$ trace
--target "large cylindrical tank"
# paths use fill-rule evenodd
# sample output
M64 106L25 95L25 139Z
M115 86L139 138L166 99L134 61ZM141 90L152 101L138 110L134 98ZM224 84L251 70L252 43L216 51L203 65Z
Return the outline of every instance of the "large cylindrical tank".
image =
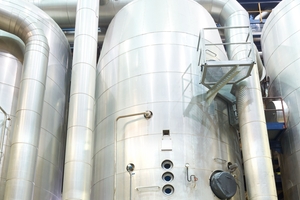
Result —
M270 78L269 97L276 97L281 96L289 108L289 114L288 127L281 140L281 144L283 149L283 153L281 157L281 173L284 195L284 199L300 199L299 192L298 192L300 185L300 147L299 143L300 139L300 108L299 104L300 100L300 83L298 74L300 63L300 48L299 44L300 40L300 25L297 16L299 16L300 9L300 5L299 1L288 0L284 0L275 7L266 22L263 29L261 42L262 44L263 56L267 72L267 74Z
M22 65L21 58L17 58L7 51L14 49L15 53L23 55L25 47L22 41L16 37L3 31L0 31L0 91L0 105L3 110L9 115L10 120L7 120L4 113L0 110L0 176L1 180L0 185L0 199L2 200L4 198L4 194L8 164L11 140L13 132L13 124L12 124L15 120L15 116L16 110L19 91L20 80L22 69Z
M238 137L236 131L229 125L227 103L217 97L210 105L205 100L206 88L199 84L201 77L200 67L197 65L199 54L196 49L200 30L205 27L215 27L215 23L207 11L194 1L186 0L138 0L127 5L115 16L108 29L97 68L96 103L96 118L92 199L137 199L141 200L150 199L218 199L211 189L210 184L210 177L214 171L219 170L227 172L229 176L235 177L238 186L236 194L232 199L245 199L244 194L242 167ZM227 59L224 49L219 47L212 47L211 51L217 54L207 54L207 59ZM222 42L216 29L205 36L207 43ZM123 116L143 112L147 110L153 111L153 116L147 120L143 115L131 116ZM232 175L228 172L228 162L235 163L237 168ZM135 166L133 173L128 172L130 162ZM198 180L193 179L194 174Z
M53 27L53 21L39 10L31 13L33 15L37 14L44 17L40 26L46 30L45 32L50 48L54 51L50 52L48 66L43 107L41 127L39 139L38 155L35 170L35 177L34 184L33 199L46 200L52 199L57 200L61 199L63 168L66 132L66 110L69 96L70 74L69 60L71 54L69 45L63 33L58 27ZM11 145L11 141L13 133L13 124L15 120L21 76L22 72L22 64L14 55L17 49L11 48L4 49L0 47L0 105L9 115L11 119L8 124L4 139L4 153L0 162L1 172L0 199L4 199L4 190L6 186L6 179L8 168L9 159L14 159L9 152ZM0 111L0 129L1 131L3 120L3 116ZM8 41L9 37L7 39L3 39L4 43ZM7 45L11 47L12 43ZM31 158L23 158L26 159L33 159ZM31 92L30 90L25 92Z

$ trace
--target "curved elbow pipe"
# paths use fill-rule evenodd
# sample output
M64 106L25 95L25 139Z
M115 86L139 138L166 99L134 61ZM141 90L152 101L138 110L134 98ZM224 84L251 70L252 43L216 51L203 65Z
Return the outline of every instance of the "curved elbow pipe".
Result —
M63 66L63 69L67 68L68 58L70 50L66 38L61 30L49 16L36 7L29 3L23 1L3 0L0 3L0 29L1 29L17 36L25 43L25 52L23 62L23 71L20 83L19 95L14 126L14 134L11 142L11 146L5 194L5 199L21 199L28 200L32 198L34 188L36 165L38 154L38 148L42 114L46 84L48 65L59 67ZM56 81L53 71L47 76ZM67 89L61 87L63 91Z
M0 14L0 28L17 36L22 39L25 44L25 55L23 65L23 72L20 84L20 91L17 109L15 126L11 146L11 153L7 175L5 198L10 199L29 199L31 198L34 185L34 178L40 129L41 125L41 119L44 96L46 78L49 52L49 48L47 39L44 34L43 30L39 26L36 19L26 16L12 1L1 1Z

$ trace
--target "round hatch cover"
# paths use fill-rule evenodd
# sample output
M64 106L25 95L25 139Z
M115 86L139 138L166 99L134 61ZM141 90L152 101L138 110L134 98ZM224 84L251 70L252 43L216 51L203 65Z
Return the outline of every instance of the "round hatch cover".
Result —
M217 171L213 173L210 179L210 185L213 192L218 198L223 199L227 199L232 197L235 195L237 188L237 186L236 182L234 178L230 173L222 171Z

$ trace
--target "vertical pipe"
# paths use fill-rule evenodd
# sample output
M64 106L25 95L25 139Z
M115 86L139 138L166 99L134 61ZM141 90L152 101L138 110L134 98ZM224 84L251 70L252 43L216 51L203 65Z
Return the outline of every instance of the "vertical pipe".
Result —
M236 93L238 107L239 125L242 144L246 182L248 194L250 200L267 200L277 199L276 189L270 153L270 150L266 125L264 117L264 113L257 66L255 65L252 71L251 76L246 79L237 85L237 95ZM203 0L199 2L215 17L213 18L224 26L250 26L249 18L248 14L242 6L235 0L223 1L217 4L212 1ZM231 45L227 50L228 58L234 60L240 60L247 59L248 55L248 47L245 45ZM232 30L228 29L225 33L226 42L237 42L241 41L247 37L247 31L241 30Z
M63 189L63 199L90 199L90 194L92 170L93 141L94 121L95 88L96 72L96 56L97 48L99 0L91 0L87 1L83 0L78 0L76 17L74 51L73 56L71 87L70 100L69 116L65 162L65 169Z
M43 30L39 27L36 19L29 17L22 12L24 11L20 9L21 5L17 7L15 2L7 1L0 1L0 28L8 32L15 34L21 38L26 45L25 50L25 56L23 66L23 72L20 84L20 91L16 115L16 119L13 138L12 138L10 158L5 193L5 198L10 200L19 199L28 200L32 199L32 194L34 186L34 177L36 165L38 144L39 138L39 133L41 125L41 118L44 95L48 61L49 51L48 41L44 34Z
M264 116L263 105L260 88L259 78L257 66L254 66L251 76L238 84L237 95L236 93L237 101L237 107L238 111L240 132L242 145L244 166L246 178L246 182L249 200L277 200L276 188L275 184L272 164L267 130Z

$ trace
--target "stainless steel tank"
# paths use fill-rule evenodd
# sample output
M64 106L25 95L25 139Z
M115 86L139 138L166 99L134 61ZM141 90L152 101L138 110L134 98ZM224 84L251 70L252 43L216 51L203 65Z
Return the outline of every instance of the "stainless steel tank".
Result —
M283 0L272 12L268 18L264 27L261 40L263 53L264 62L267 70L267 74L270 78L269 97L276 97L281 96L289 109L289 113L288 128L284 134L281 141L283 152L280 162L281 166L281 173L284 195L284 199L300 199L300 196L298 191L300 186L300 162L300 147L299 143L300 139L300 120L299 116L300 112L300 108L299 104L300 98L300 84L298 70L299 72L300 58L300 49L299 45L300 39L300 26L298 21L300 10L300 2L291 0Z
M32 18L40 20L39 27L44 30L46 36L51 50L49 55L43 107L40 133L39 134L39 143L37 151L37 159L30 156L22 158L23 152L14 156L8 154L11 144L12 130L13 126L10 125L6 133L8 137L5 141L5 147L6 151L1 161L1 183L0 200L5 195L4 188L6 183L6 191L15 196L20 195L24 195L24 200L26 195L20 192L12 189L16 184L13 183L9 185L7 176L9 171L17 172L12 176L17 176L16 174L21 173L18 169L8 167L8 161L20 159L25 158L28 162L36 159L36 164L34 168L34 179L33 183L34 189L31 195L33 199L46 200L52 199L57 200L61 199L62 182L64 154L65 149L66 127L66 110L69 96L70 74L69 60L71 54L69 45L61 29L56 25L52 19L40 10L32 5L19 3L17 8L25 12ZM0 106L4 108L11 117L10 123L12 124L16 121L15 117L18 98L18 88L20 84L20 76L22 73L21 63L11 55L16 54L15 49L4 50L0 48L1 59L0 74ZM30 169L20 167L26 174ZM39 97L35 97L34 102L29 102L34 104ZM32 123L27 125L33 127L37 125ZM30 137L29 134L23 134L24 137ZM31 93L30 89L23 92ZM1 113L0 120L3 120ZM34 60L39 58L30 58Z
M227 103L218 97L209 105L205 101L206 88L199 84L201 77L200 67L197 65L200 53L196 50L200 29L206 27L215 27L215 23L207 11L196 2L188 0L141 0L130 3L115 16L108 29L97 68L96 103L96 116L93 182L91 190L93 199L218 199L210 187L210 177L217 170L226 172L236 180L238 186L236 193L232 199L245 199L241 157L237 132L229 125ZM210 49L218 55L208 53L208 59L227 59L225 49L214 46ZM211 31L205 38L207 43L222 42L217 31ZM150 119L145 118L143 114L147 110L154 114ZM236 170L230 174L228 167L232 163Z
M24 44L21 40L14 36L3 31L0 31L0 91L0 105L3 110L4 111L0 111L0 175L1 179L0 186L0 199L3 199L7 173L10 145L13 132L13 124L11 123L15 121L15 115L17 104L19 90L21 71L22 73L22 59L24 51ZM13 49L16 52L15 56L8 52ZM8 115L10 120L7 119L4 112ZM22 55L22 57L18 57L18 55Z

